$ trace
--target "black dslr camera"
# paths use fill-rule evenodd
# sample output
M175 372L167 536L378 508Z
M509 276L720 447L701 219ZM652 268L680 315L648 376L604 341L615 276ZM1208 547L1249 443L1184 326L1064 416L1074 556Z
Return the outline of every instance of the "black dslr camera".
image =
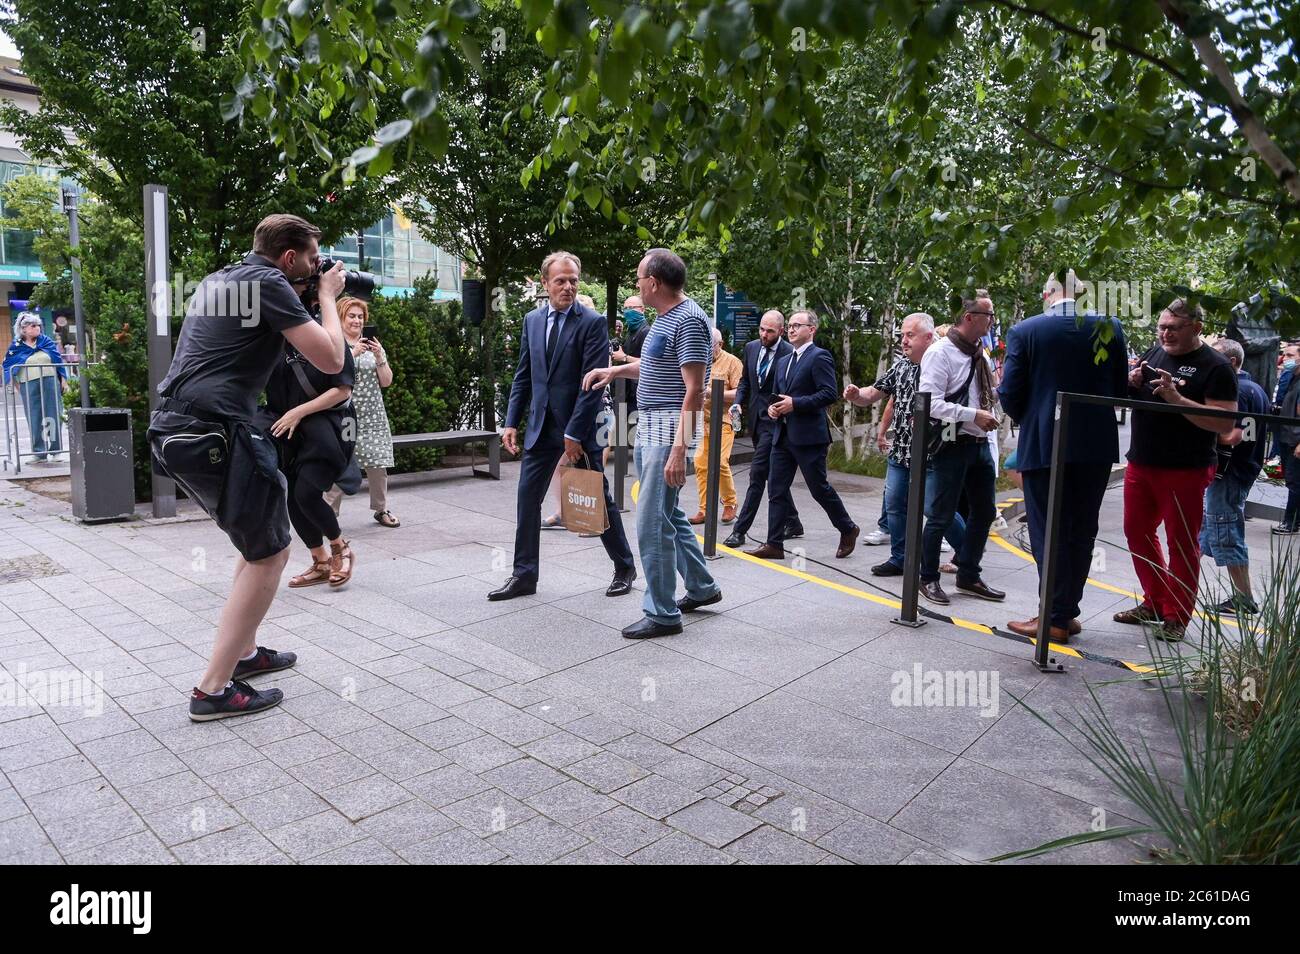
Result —
M368 299L372 297L377 287L382 286L382 278L370 272L351 270L345 270L344 275L344 284L343 295L350 297L355 297ZM319 282L320 275L334 268L338 260L322 257L315 273L307 279L307 291L314 292Z

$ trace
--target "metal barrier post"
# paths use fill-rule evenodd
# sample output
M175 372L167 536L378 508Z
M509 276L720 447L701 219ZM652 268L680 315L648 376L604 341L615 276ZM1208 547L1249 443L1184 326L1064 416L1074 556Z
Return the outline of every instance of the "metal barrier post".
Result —
M928 392L918 391L913 398L913 428L910 461L902 601L899 615L892 622L914 628L924 625L928 621L918 618L919 579L924 511L927 453L930 425L930 406L931 396Z
M628 445L628 404L627 400L628 380L624 378L616 378L613 383L615 423L613 438L614 475L613 490L613 498L619 512L628 512L625 503L625 486L629 460L630 449Z
M723 411L723 402L725 382L715 378L712 382L709 416L709 446L706 485L707 502L704 508L706 515L703 554L708 559L717 559L717 529L722 439L721 435Z
M1040 593L1037 640L1035 648L1035 665L1041 672L1060 673L1065 671L1065 666L1054 657L1049 657L1049 651L1052 602L1057 572L1057 541L1059 536L1061 511L1063 506L1064 452L1071 398L1071 394L1058 392L1056 402L1047 511L1048 518L1044 536L1044 554L1034 554L1040 570Z

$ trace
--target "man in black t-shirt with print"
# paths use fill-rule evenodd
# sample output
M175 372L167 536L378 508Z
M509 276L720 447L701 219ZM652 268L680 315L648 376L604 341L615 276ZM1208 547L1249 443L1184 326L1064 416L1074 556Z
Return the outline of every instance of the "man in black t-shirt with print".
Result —
M1116 622L1160 624L1155 636L1171 641L1181 640L1194 608L1199 580L1200 549L1198 540L1202 524L1204 491L1213 479L1217 457L1216 438L1233 430L1234 419L1135 410L1132 416L1131 439L1124 488L1124 532L1144 594L1141 606L1115 614ZM1203 312L1199 306L1178 298L1159 314L1158 344L1146 353L1129 376L1129 396L1141 400L1161 400L1183 408L1237 410L1237 380L1230 362L1201 339ZM1167 561L1156 534L1162 523L1169 552Z
M284 477L277 472L271 439L251 428L258 398L289 341L314 367L333 375L344 368L344 341L335 302L345 283L341 264L319 276L320 323L314 321L298 296L319 267L319 229L296 215L278 214L265 217L255 229L253 250L243 261L207 276L188 304L172 365L158 389L163 398L151 421L150 436L155 458L165 460L164 440L200 430L203 425L220 425L229 440L225 486L219 506L209 511L239 550L233 585L218 622L214 648L207 668L190 698L190 719L205 721L252 713L278 704L284 696L279 689L256 690L242 679L292 666L297 656L256 646L256 633L276 592L288 557L289 526ZM277 485L256 484L257 494L247 492L254 482L274 480Z

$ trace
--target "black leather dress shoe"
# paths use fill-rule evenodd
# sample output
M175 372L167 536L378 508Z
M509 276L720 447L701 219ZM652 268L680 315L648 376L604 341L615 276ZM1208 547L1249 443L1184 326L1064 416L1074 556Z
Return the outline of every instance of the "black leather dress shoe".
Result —
M731 548L736 548L743 547L746 542L746 535L741 533L733 532L724 540L724 545Z
M721 601L722 597L721 589L713 595L702 600L696 600L686 596L676 602L677 607L683 612L693 612L702 607L715 604Z
M800 521L792 521L787 524L783 533L783 538L788 539L803 537L805 532Z
M637 576L635 569L631 570L616 572L612 581L606 591L606 597L612 597L626 595L632 591L632 584Z
M956 582L956 589L960 592L990 601L1001 601L1005 599L1007 593L995 589L989 586L981 580L976 580L971 582Z
M491 601L499 601L512 599L521 596L536 594L536 583L522 580L517 577L511 576L502 587L489 593L487 598Z
M680 623L668 625L657 623L647 617L642 620L623 629L622 634L623 638L636 639L651 638L679 634L683 631Z
M904 569L889 561L886 561L879 564L872 566L870 570L871 575L879 577L898 577L904 575Z

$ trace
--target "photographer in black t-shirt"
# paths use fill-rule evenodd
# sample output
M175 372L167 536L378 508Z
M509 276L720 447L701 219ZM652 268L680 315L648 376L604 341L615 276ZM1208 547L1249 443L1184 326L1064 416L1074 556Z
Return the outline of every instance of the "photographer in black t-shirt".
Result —
M256 690L242 679L292 666L297 656L256 646L255 635L274 597L288 557L289 525L284 475L278 471L272 440L253 426L257 400L282 356L286 340L315 368L333 375L343 370L346 350L335 302L344 285L343 265L320 274L316 283L320 309L319 323L308 313L292 283L305 287L319 268L319 229L296 215L276 214L265 217L255 229L253 251L240 262L207 276L189 304L168 375L158 388L163 400L151 419L150 440L156 462L184 488L207 489L190 495L213 516L239 550L233 586L221 614L210 662L190 699L190 719L204 721L251 713L278 704L284 696L279 689ZM184 449L206 438L214 442L204 454L187 458Z

